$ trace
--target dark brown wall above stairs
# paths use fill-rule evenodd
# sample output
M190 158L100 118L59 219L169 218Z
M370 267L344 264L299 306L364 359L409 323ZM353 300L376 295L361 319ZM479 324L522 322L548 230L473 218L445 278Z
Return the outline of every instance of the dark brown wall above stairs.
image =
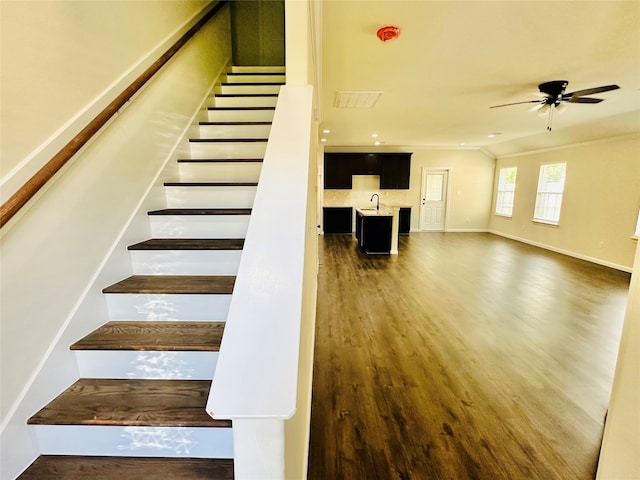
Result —
M284 16L284 0L244 0L231 2L232 41L233 61L235 65L285 65Z

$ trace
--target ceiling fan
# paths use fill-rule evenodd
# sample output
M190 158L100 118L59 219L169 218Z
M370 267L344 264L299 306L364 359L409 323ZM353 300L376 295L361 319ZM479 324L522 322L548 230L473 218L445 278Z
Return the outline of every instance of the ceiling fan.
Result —
M530 110L537 111L541 116L549 112L547 130L551 132L553 115L554 110L562 111L564 107L564 102L574 103L593 104L600 103L604 99L589 97L585 96L614 90L620 88L618 85L609 85L580 90L568 93L564 93L569 82L565 80L556 80L542 83L538 87L541 93L545 95L545 98L492 106L489 108L495 108L520 104L533 103L537 104Z

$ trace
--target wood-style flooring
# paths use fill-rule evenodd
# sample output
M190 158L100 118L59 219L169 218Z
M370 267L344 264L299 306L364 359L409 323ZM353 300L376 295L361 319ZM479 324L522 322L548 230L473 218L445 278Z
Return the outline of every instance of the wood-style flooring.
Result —
M360 252L351 236L320 236L320 263L310 449L309 480L473 480L586 480L594 477L626 303L629 274L491 235L470 233L417 233L401 238L399 256L368 256Z
M109 480L147 480L151 479L174 480L233 480L233 460L227 459L130 457L111 457L49 456L40 456L29 469L20 476L18 480L89 480L94 479Z

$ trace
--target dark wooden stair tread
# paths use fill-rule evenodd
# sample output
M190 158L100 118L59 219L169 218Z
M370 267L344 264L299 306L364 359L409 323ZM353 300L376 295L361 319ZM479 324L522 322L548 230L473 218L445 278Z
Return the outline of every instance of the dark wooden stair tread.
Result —
M233 110L275 110L275 106L271 107L267 106L263 107L253 106L242 106L224 107L220 106L218 107L208 107L208 110L213 110L211 111L220 110L226 110L224 111Z
M232 294L236 276L181 275L134 275L103 289L103 293L108 294Z
M257 125L270 125L273 123L269 121L209 121L198 122L200 126L236 126Z
M150 215L251 215L251 208L177 208L170 208L168 209L163 209L146 212Z
M163 238L150 239L133 245L128 246L128 250L242 250L244 245L244 239L201 239Z
M34 462L18 479L23 480L145 480L152 479L175 480L234 480L233 459L175 458L97 456L93 457L86 456L44 455L37 458Z
M123 350L146 351L219 351L225 324L224 322L191 322L169 321L111 321L100 327L71 346L70 350Z
M283 85L286 83L282 82L221 82L222 87L223 86L274 86Z
M28 420L29 425L90 425L123 426L192 427L231 427L231 420L215 420L208 415L205 409L211 384L211 380L184 380L94 379L90 378L77 381Z
M164 182L164 186L196 186L215 187L219 186L223 187L230 186L228 187L239 186L249 186L254 187L259 184L256 182L194 182L176 181L174 182Z
M285 75L285 71L277 72L271 72L269 71L259 72L255 71L257 72L227 72L226 75L249 75L247 76L256 75L260 76L263 75Z
M246 143L254 143L267 142L269 138L193 138L188 140L189 142L196 143L239 143L237 142Z
M214 97L276 97L279 95L276 93L218 93L214 95L216 96Z

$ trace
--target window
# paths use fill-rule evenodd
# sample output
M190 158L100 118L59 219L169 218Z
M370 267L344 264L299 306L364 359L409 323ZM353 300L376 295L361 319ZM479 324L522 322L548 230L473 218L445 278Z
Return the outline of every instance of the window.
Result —
M558 225L559 221L565 180L566 163L557 163L551 164L541 165L540 170L536 202L534 216L534 221Z
M517 167L508 167L506 168L501 168L499 173L498 188L495 212L497 215L512 216L517 172Z

